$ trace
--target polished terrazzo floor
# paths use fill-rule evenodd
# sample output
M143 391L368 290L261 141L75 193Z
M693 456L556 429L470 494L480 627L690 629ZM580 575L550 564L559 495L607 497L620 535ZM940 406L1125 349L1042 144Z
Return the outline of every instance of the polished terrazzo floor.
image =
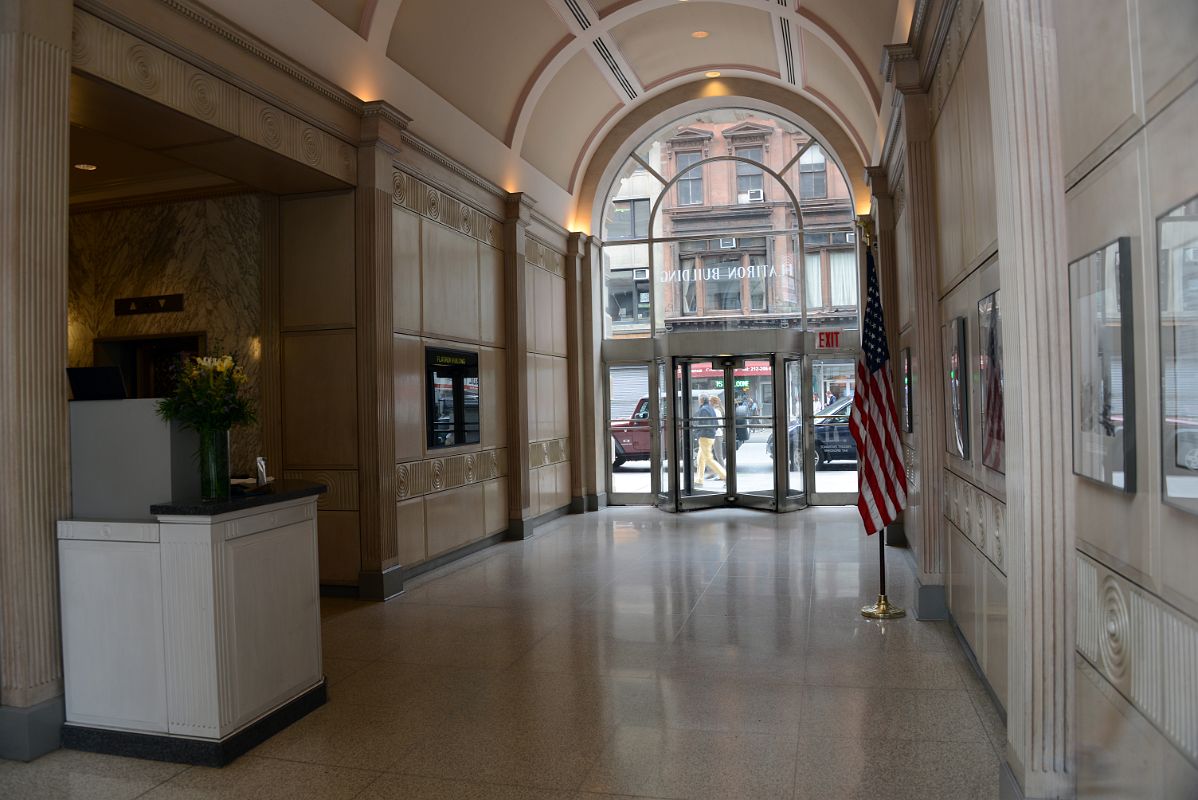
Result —
M647 509L617 509L556 521L527 542L502 544L410 583L406 595L383 605L331 599L323 602L325 663L331 702L224 769L207 769L59 751L30 764L0 762L0 798L303 798L573 800L621 797L692 798L996 798L1004 728L948 625L907 619L883 624L863 620L857 609L876 594L877 546L862 535L854 508L821 508L787 515L725 510L673 515ZM891 600L909 606L913 578L904 553L890 550Z

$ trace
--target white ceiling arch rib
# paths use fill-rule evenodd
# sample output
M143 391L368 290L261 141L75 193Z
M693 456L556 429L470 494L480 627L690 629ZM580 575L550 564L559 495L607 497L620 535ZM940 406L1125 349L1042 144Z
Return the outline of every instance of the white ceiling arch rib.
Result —
M751 81L775 91L785 88L833 119L862 154L876 137L881 78L864 65L876 62L911 3L898 0L464 0L194 0L364 100L387 100L413 118L412 131L503 187L532 193L545 211L566 224L580 180L600 142L639 107L690 84L717 95L720 81ZM689 35L694 29L710 30L711 37L698 42ZM702 75L717 70L723 75L709 82ZM572 91L566 79L582 88Z

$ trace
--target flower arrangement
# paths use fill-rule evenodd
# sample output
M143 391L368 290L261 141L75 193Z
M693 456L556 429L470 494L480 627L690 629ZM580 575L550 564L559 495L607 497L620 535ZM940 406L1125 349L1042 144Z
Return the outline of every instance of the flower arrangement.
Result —
M239 392L247 380L246 373L236 362L233 356L227 355L185 358L175 369L176 387L173 396L162 400L158 407L159 414L165 420L178 422L197 431L210 430L224 431L233 427L253 423L255 416L251 402Z
M188 357L181 360L174 370L176 385L173 395L158 402L158 413L164 420L177 422L199 433L200 445L199 453L201 493L203 500L220 500L229 497L229 461L228 432L231 427L254 423L255 415L251 401L240 393L248 378L231 354L218 356Z

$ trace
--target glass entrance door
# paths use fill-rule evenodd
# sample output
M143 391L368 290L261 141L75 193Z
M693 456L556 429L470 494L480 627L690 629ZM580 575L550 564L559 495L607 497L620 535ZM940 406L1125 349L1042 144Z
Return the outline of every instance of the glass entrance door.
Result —
M669 399L661 398L668 411L661 430L672 430L672 435L662 437L663 494L659 495L659 506L679 511L719 506L735 505L779 510L779 497L785 498L786 510L802 505L802 487L793 492L787 473L789 452L775 453L775 432L779 419L788 424L788 408L795 406L786 377L785 358L774 355L718 357L674 357L672 372L661 363L659 375L668 375L672 385ZM795 429L796 436L801 430L801 421Z
M858 488L857 450L849 426L855 387L855 360L851 354L832 354L809 359L810 371L807 380L813 391L810 398L811 422L807 429L806 482L810 488L809 499L812 504L839 505L856 503Z

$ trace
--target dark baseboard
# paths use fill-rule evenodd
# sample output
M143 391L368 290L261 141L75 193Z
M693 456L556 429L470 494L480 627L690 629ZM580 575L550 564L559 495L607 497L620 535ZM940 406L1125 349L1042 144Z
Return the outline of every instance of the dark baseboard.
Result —
M1004 760L1000 767L999 782L999 796L1000 800L1025 800L1025 796L1017 779L1011 769L1009 763Z
M1007 721L1006 711L976 658L971 646L965 638L955 620L950 617L953 631L957 639L966 655L972 669L984 687L993 706L1005 725Z
M908 541L903 523L897 522L886 527L886 543L888 546L901 547L908 547Z
M320 595L326 597L360 598L360 593L359 587L355 585L330 584L320 584Z
M480 540L468 544L415 565L404 567L404 579L407 580L428 572L504 541L508 538L508 531L499 531Z
M946 601L945 586L938 584L931 584L925 585L917 581L917 588L914 613L917 620L946 620L950 618Z
M591 510L599 510L609 505L608 500L608 492L603 492L596 495L590 496L594 498L595 508Z
M147 734L88 727L68 724L62 726L62 745L66 748L98 753L201 766L218 767L226 765L325 703L327 699L327 682L323 679L321 683L243 729L221 741L208 741L163 735Z
M60 747L62 725L65 718L64 697L58 696L29 707L0 706L0 759L19 761L31 761Z
M568 506L570 514L584 514L587 510L587 502L585 496L578 496L576 497L572 497L569 506Z
M359 576L358 596L363 599L372 600L387 600L402 593L404 579L406 574L402 566L395 566L383 571L360 571Z
M511 541L523 540L531 537L537 528L570 513L570 506L564 506L533 518L518 520L510 520L507 535L507 539Z

